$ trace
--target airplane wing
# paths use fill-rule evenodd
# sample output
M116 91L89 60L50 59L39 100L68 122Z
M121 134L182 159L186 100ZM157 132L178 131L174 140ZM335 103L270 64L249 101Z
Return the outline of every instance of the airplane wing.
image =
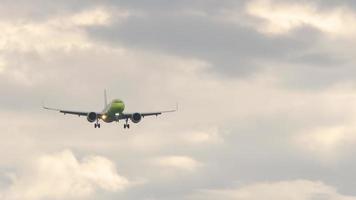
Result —
M154 116L158 117L156 116L166 113L174 112L178 111L178 104L176 104L176 108L174 110L170 110L154 112L151 112L137 113L140 114L142 118L146 117L147 116ZM117 114L117 121L121 120L126 119L126 120L132 117L133 114L136 114L134 113L124 113L120 114Z
M152 112L143 113L139 113L143 118L147 116L157 116L162 114L164 113L175 112L178 110L170 110L168 111ZM124 114L117 115L117 120L127 119L131 118L133 114L136 114L134 113L122 113Z
M167 111L163 111L157 112L141 113L142 118L143 117L150 116L157 116L163 114L164 113L175 112L178 110L171 110Z
M47 110L57 111L64 114L68 114L80 116L87 116L89 112L88 112L72 111L59 109L55 108L52 108L44 106L42 107Z

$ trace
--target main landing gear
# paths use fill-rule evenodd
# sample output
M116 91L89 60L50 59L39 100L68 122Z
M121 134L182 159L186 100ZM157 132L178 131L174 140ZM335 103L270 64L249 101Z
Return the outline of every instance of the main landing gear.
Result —
M130 128L130 124L128 124L128 119L126 119L126 123L124 125L124 129L127 129L125 128L129 129Z
M94 128L101 128L99 121L97 120L98 121L94 124Z

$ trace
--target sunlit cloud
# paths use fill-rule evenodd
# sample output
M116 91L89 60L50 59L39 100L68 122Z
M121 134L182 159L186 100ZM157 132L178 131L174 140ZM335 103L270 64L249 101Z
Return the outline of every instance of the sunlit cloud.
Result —
M0 194L2 195L4 200L28 199L29 200L52 199L67 199L88 197L95 194L98 189L110 192L122 191L128 187L130 183L126 178L119 175L116 170L114 163L106 158L97 156L89 156L80 161L76 158L72 152L67 150L56 154L40 156L28 169L23 169L23 173L13 176L13 183L9 188L0 190Z
M300 148L306 153L311 153L318 157L324 161L332 161L336 159L340 158L340 154L344 154L347 149L355 144L356 144L356 127L340 126L335 127L322 127L316 128L301 134L295 137L295 141L299 148Z
M192 171L196 170L202 164L192 158L187 156L167 156L165 157L160 157L154 160L154 163L159 166L164 168L188 171Z
M92 40L89 39L82 27L95 26L107 26L111 24L113 20L119 21L127 19L130 15L130 12L125 10L112 10L100 8L97 8L92 10L85 10L79 13L69 14L58 16L53 16L43 21L33 21L24 19L22 20L10 21L8 20L0 21L0 29L2 30L0 34L0 50L4 50L9 51L13 50L28 51L35 51L41 53L45 53L49 50L56 50L58 49L67 51L74 48L85 49L90 48L95 45Z
M273 34L283 34L305 25L314 27L328 34L346 36L351 36L356 32L356 28L352 25L356 23L356 16L354 12L345 7L338 7L328 10L321 10L314 4L310 2L306 3L293 3L289 2L284 3L279 1L267 0L255 0L247 3L246 11L249 15L261 18L263 21L254 25L261 32Z
M98 25L109 25L111 22L111 16L109 12L107 10L101 9L98 8L98 9L86 11L76 14L71 17L73 23L77 25L89 26Z
M182 140L187 142L189 144L218 144L223 143L224 140L223 137L217 128L212 128L212 129L205 131L193 131L183 134L182 135Z

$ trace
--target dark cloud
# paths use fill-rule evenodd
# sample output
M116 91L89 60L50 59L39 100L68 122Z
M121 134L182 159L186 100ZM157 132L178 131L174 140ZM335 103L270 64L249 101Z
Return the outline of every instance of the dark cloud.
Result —
M217 19L223 10L234 8L236 12L244 12L245 1L234 2L230 1L168 1L157 0L153 1L104 1L100 2L94 1L77 1L73 3L66 2L50 3L48 1L38 0L38 4L48 9L42 9L25 2L21 5L26 9L31 11L32 18L40 17L66 12L75 12L100 5L121 7L142 12L145 16L137 17L130 17L127 21L118 23L106 28L102 27L92 28L88 30L91 36L108 44L124 45L128 48L132 48L165 52L178 56L202 59L212 64L212 69L220 74L235 77L241 77L258 72L262 65L263 61L271 61L281 63L291 62L306 65L312 67L338 67L348 61L337 55L332 55L328 51L310 52L311 48L315 49L319 42L323 42L324 37L321 32L307 25L299 28L286 35L269 36L258 32L254 29L245 26L224 22ZM187 11L204 12L208 16L195 16ZM241 21L252 21L251 16L241 15ZM12 3L8 0L3 7L11 7ZM316 1L317 5L323 6L323 1ZM349 0L342 3L351 3ZM304 0L298 3L306 3ZM336 76L335 83L338 80Z
M89 30L92 37L100 39L108 44L114 42L118 45L123 45L129 48L137 48L148 49L163 52L169 52L172 54L187 57L191 57L205 60L212 64L214 70L223 74L238 76L243 76L255 72L257 67L256 61L265 60L275 60L286 61L294 59L294 55L304 51L314 44L315 40L319 34L317 31L307 31L303 32L299 30L289 35L276 37L264 35L246 27L222 22L218 20L214 20L204 17L182 15L158 14L150 13L145 17L134 17L130 19L123 24L119 24L108 28L97 28ZM319 55L323 58L327 55ZM304 62L309 62L305 58Z

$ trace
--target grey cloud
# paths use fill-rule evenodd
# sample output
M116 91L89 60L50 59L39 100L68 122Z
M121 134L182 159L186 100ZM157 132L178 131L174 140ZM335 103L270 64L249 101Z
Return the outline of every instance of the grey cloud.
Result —
M201 9L207 11L212 11L231 6L235 6L242 5L247 1L245 0L236 1L226 0L185 0L175 1L153 0L123 0L119 1L111 0L106 1L111 5L122 6L126 6L130 8L143 10L146 11L153 11L164 12L177 11L187 9Z
M36 0L30 1L22 0L16 1L6 0L2 0L0 8L0 15L2 19L25 21L31 20L32 21L42 21L52 16L58 16L69 13L73 13L99 6L111 6L104 1L88 0L80 0L72 1L68 0L58 1Z
M237 12L243 13L244 1L233 5L228 1L214 7L215 1L209 1L204 8L199 0L193 2L190 10L201 11L209 16L196 16L183 11L187 8L175 9L176 2L160 4L159 10L154 10L149 6L145 9L146 4L140 4L144 16L132 17L123 23L115 24L108 28L99 27L87 30L92 37L109 45L125 46L132 49L153 50L183 57L188 57L200 59L206 61L212 65L212 70L220 75L236 78L244 77L257 73L266 68L278 69L278 67L268 66L263 63L276 63L280 65L291 62L296 68L287 65L283 68L290 68L291 71L295 70L297 74L293 77L297 82L309 84L301 84L299 88L312 88L317 89L324 88L344 80L351 80L355 73L353 69L350 74L349 69L353 62L350 58L345 57L342 53L337 53L319 46L323 43L337 43L334 45L342 45L335 41L331 41L320 31L306 24L287 34L274 36L269 36L258 32L254 29L245 26L225 22L218 20L221 10L234 8ZM349 75L332 77L332 73L322 70L326 68L340 69ZM331 77L326 81L319 79L306 79L311 73L316 77ZM247 15L241 15L241 21L249 21L257 20ZM307 66L308 70L298 71L298 66ZM130 6L135 7L135 2ZM321 2L315 2L321 6ZM295 87L292 82L290 86ZM182 2L181 6L186 5Z
M334 55L326 51L310 52L310 49L315 48L321 42L327 41L321 33L309 26L302 27L287 35L279 36L267 36L247 27L223 22L212 18L219 15L220 10L234 7L237 12L243 12L244 1L237 2L225 1L221 2L213 1L193 1L189 3L184 1L174 1L166 2L156 1L152 2L124 1L104 1L100 3L93 1L79 1L72 5L68 2L56 3L51 3L39 1L47 10L53 10L47 14L66 12L73 12L98 5L125 7L134 10L140 10L144 13L145 17L131 17L124 24L120 23L107 28L99 27L88 30L91 36L108 44L124 45L129 48L148 49L160 52L168 52L174 55L197 58L211 62L213 70L219 74L235 77L242 77L252 74L261 70L261 62L271 61L283 63L292 62L310 66L311 70L315 67L338 67L350 61L340 56ZM183 13L188 9L195 11L201 11L209 15L209 17L201 17ZM346 77L335 77L324 85L327 86L345 78ZM247 16L242 16L244 21L254 20ZM300 82L304 82L303 75L297 77ZM310 87L318 88L325 83L315 85ZM24 3L26 9L31 6Z
M318 5L322 8L328 9L339 6L343 6L350 9L356 10L356 2L351 0L342 0L338 1L332 0L317 0L317 5Z
M157 15L150 13L149 16L142 18L132 18L123 24L105 29L101 28L93 29L89 30L92 36L111 43L114 41L119 45L124 45L130 48L156 49L156 51L169 52L173 54L188 57L193 57L205 60L213 64L213 69L224 74L232 74L235 76L243 76L255 72L257 67L256 60L288 60L293 59L293 55L309 48L318 34L317 32L309 34L305 34L300 31L299 34L275 37L269 37L259 33L254 30L244 27L221 22L202 17L189 16Z

